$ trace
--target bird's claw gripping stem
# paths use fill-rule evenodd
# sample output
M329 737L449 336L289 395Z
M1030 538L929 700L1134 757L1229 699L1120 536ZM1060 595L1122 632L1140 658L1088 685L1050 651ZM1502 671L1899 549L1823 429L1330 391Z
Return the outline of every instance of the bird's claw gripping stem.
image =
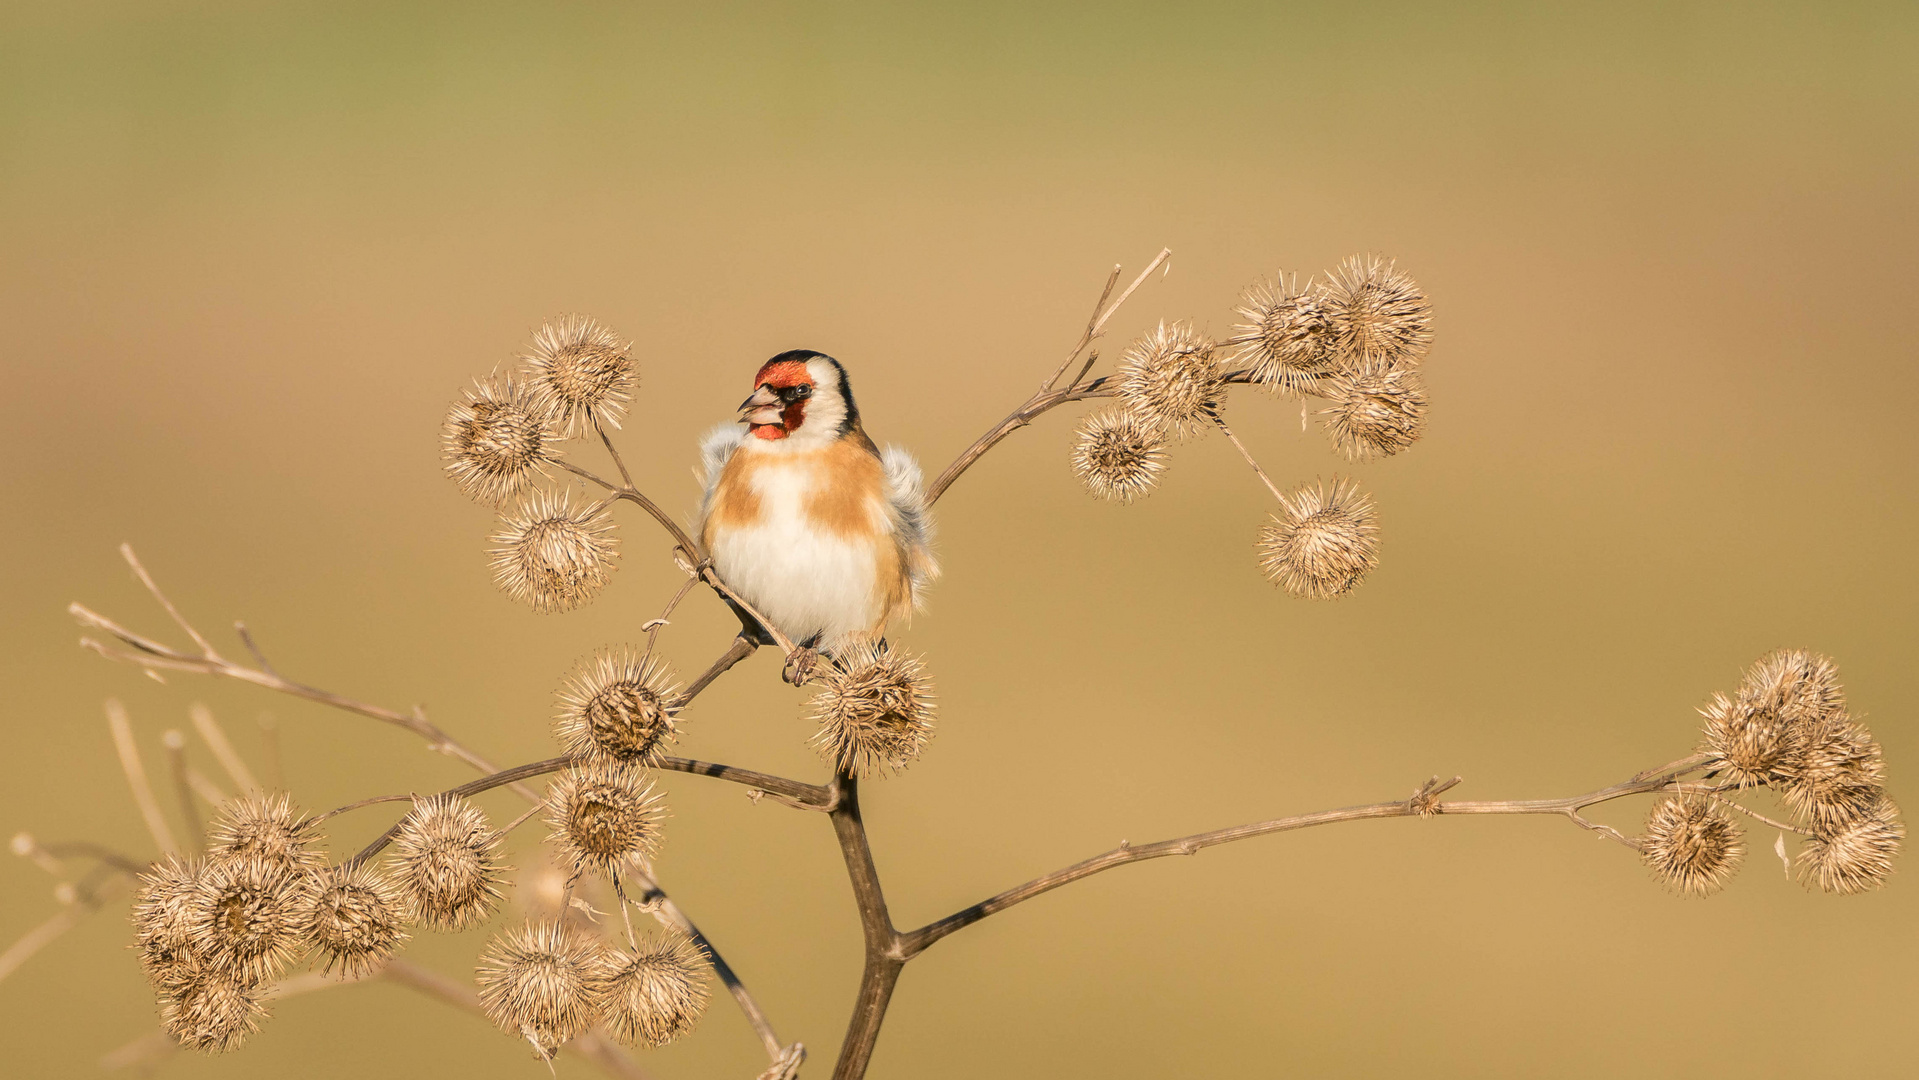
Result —
M796 648L787 658L781 677L788 683L797 687L808 681L819 659L819 649L803 645Z

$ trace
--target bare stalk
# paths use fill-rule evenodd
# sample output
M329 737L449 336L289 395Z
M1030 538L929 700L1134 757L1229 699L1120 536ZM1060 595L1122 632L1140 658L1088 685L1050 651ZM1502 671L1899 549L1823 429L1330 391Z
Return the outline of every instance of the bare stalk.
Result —
M241 793L261 790L260 786L205 703L195 702L189 707L190 717L198 733Z
M204 830L194 803L194 793L185 756L185 737L176 729L170 729L163 733L162 742L167 754L169 769L174 785L178 804L189 833L197 840L204 837Z
M864 827L856 779L843 771L835 778L836 806L830 815L848 872L861 922L864 945L864 959L861 982L853 1013L834 1072L834 1080L857 1080L865 1074L896 984L907 958L901 936L893 924Z
M1632 795L1677 790L1672 781L1710 761L1707 755L1695 755L1614 785L1583 794L1558 799L1442 802L1415 798L1338 809L1236 826L1144 845L1126 844L1013 888L904 935L903 947L909 959L947 936L986 917L1047 892L1119 866L1174 855L1192 855L1205 848L1270 834L1342 822L1394 817L1464 815L1559 815L1587 829L1617 835L1616 831L1588 821L1579 812L1586 807Z
M1283 505L1285 501L1284 497L1249 451L1227 425L1223 417L1216 412L1213 417L1215 423L1241 455L1268 489Z
M161 853L167 853L179 850L175 839L161 811L148 780L124 706L116 699L107 699L105 708L118 756L135 802Z

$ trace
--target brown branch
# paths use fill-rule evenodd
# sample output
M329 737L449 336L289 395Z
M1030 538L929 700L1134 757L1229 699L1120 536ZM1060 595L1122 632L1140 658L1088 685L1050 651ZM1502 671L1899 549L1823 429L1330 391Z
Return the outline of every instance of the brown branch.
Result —
M796 1043L790 1048L782 1043L764 1012L743 982L708 939L650 875L638 867L628 867L627 871L642 888L638 902L644 909L652 905L661 921L687 936L703 953L717 976L726 987L762 1042L770 1060L776 1067L797 1047L797 1057L804 1059L804 1047ZM619 891L624 916L626 901L625 892ZM616 879L615 889L620 890Z
M1174 855L1190 855L1209 847L1269 834L1349 821L1412 816L1476 815L1561 815L1584 828L1618 836L1617 831L1588 821L1578 812L1588 806L1632 795L1674 790L1673 780L1711 761L1708 755L1695 755L1606 788L1565 798L1533 800L1427 802L1416 795L1413 799L1357 806L1231 827L1139 846L1122 843L1119 847L1007 890L960 911L903 935L902 948L909 959L943 938L989 916L1044 893L1119 866Z
M856 1003L833 1075L834 1080L859 1080L867 1068L894 989L909 954L904 951L902 936L893 925L864 827L855 778L843 772L836 777L833 787L837 797L831 818L850 880L861 921L864 944L864 963Z

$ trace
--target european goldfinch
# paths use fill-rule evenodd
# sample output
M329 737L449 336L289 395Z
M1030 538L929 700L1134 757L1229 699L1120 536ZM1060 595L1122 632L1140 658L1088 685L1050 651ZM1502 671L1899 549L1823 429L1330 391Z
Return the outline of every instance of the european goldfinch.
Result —
M938 569L929 549L931 527L919 466L908 453L891 445L882 452L866 434L842 364L819 352L796 350L777 355L759 368L737 424L722 425L701 441L705 487L699 534L718 574L733 590L803 648L788 664L786 678L802 682L820 650L830 654L857 642L881 638L889 622L911 615Z

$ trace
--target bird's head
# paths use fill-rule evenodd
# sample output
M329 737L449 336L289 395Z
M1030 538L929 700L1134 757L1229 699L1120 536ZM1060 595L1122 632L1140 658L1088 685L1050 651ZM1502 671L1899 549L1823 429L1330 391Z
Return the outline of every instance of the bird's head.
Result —
M755 375L753 392L740 406L741 421L749 425L750 435L763 440L786 440L793 448L827 443L858 427L859 416L844 369L836 359L817 352L796 350L783 353L764 363Z

